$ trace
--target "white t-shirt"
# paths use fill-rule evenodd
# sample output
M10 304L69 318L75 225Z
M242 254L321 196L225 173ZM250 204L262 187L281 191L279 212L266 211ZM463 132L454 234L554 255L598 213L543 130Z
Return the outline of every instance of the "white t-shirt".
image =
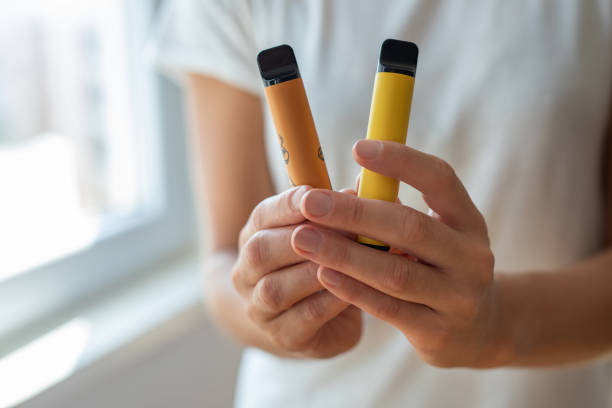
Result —
M359 169L351 156L351 144L365 136L379 46L386 37L417 42L420 49L408 142L412 147L440 156L452 164L487 221L498 271L551 270L592 255L602 247L603 213L601 179L607 116L612 86L612 4L611 0L414 1L300 0L177 0L167 11L160 29L157 49L159 62L173 73L192 71L210 75L258 95L264 94L256 63L257 51L287 42L294 48L309 99L334 188L352 187ZM236 405L240 407L559 407L609 407L611 366L605 362L550 369L438 369L421 362L401 333L388 324L367 316L362 340L354 349L335 358L315 361L283 359L255 349L245 351L239 376ZM279 191L290 186L270 118L267 113L266 136L269 162ZM399 196L406 205L426 210L419 193L403 185Z

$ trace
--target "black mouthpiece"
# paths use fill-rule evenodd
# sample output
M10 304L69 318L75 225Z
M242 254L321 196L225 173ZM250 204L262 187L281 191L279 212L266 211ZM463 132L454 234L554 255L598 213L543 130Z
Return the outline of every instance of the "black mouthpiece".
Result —
M381 47L379 59L378 72L393 72L407 75L415 77L418 55L418 49L417 45L411 42L391 39L386 39L383 43Z
M292 48L288 45L281 45L276 47L271 48L261 51L257 56L257 61L262 78L265 86L269 86L301 77L300 76L296 59Z

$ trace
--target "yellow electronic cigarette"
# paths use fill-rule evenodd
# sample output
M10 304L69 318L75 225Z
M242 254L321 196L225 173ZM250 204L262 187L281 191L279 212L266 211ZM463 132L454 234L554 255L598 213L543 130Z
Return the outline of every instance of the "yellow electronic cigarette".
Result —
M378 68L375 80L367 133L367 139L394 141L405 145L408 128L418 54L418 48L414 43L391 39L383 41L380 52ZM362 168L361 178L358 195L360 197L395 202L398 195L399 181L372 171ZM363 236L358 236L358 242L376 249L389 250L389 245Z
M284 161L292 185L309 185L313 187L331 189L331 185L314 122L296 60L292 48L287 45L283 45L261 51L257 57L257 61L264 84L266 98L277 133Z

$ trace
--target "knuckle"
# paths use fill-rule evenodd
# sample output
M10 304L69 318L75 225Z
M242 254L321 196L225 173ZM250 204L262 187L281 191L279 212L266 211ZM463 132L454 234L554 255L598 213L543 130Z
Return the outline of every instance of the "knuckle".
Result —
M352 204L350 205L350 209L349 222L353 225L359 225L363 222L365 209L363 202L359 198L352 200Z
M488 246L480 246L474 249L475 253L473 258L475 262L475 268L477 272L477 281L481 287L485 287L489 285L493 279L494 270L495 264L495 259L494 255Z
M394 319L398 317L400 313L400 302L389 298L388 300L381 302L376 306L375 311L376 315L388 319Z
M264 276L258 283L256 289L257 296L263 305L270 309L275 311L280 309L282 305L282 297L281 288L278 282L274 279L268 276Z
M258 231L262 229L263 221L263 206L265 205L266 201L266 199L258 204L252 212L250 218L250 223L254 231Z
M495 266L495 257L492 251L487 247L483 254L482 264L486 271L488 271L491 275L493 271Z
M233 267L230 274L233 286L237 289L241 286L242 281L242 277L240 271L240 270L241 269Z
M308 262L305 262L302 268L302 272L305 276L305 282L314 282L318 283L318 277L317 277L319 265L314 263L310 261L306 261Z
M282 194L281 198L278 203L279 209L282 213L286 213L293 212L294 208L292 202L294 195L298 193L300 189L292 189L287 192Z
M440 158L436 158L434 168L436 182L446 185L453 183L456 178L456 173L452 166L446 161Z
M239 244L239 248L243 248L242 247L247 240L248 239L248 235L247 235L249 230L248 225L248 223L241 228L241 229L239 233L239 238L238 240Z
M311 261L307 261L306 263L305 261L305 273L308 277L310 279L318 280L317 275L317 273L319 265Z
M338 245L331 248L330 254L332 257L332 262L335 266L339 267L350 264L351 256L351 252L348 246L344 245Z
M276 328L271 328L267 333L271 341L277 346L283 349L286 349L287 338L282 331Z
M325 311L321 303L315 300L317 299L311 299L313 300L306 301L303 306L302 313L302 318L307 322L316 322L322 319L325 315Z
M284 348L288 351L294 353L300 352L305 350L307 342L307 341L303 340L299 340L291 336L292 337L286 337L286 340Z
M425 236L425 232L426 228L424 218L415 213L409 209L402 207L401 211L400 220L400 225L404 240L411 242L419 242L423 240Z
M477 316L479 312L480 306L477 295L473 294L469 294L471 295L461 296L458 301L458 310L460 310L466 321L471 321Z
M400 293L406 290L410 284L410 280L411 276L410 269L408 264L399 260L395 262L385 274L383 278L383 284L384 288L392 293Z
M490 245L490 240L489 233L486 220L483 214L479 211L477 211L478 224L480 225L480 233L483 240L483 241L487 247Z
M286 351L291 352L297 352L301 350L301 345L293 336L289 335L283 331L277 330L269 334L274 344L275 344L280 348Z
M248 303L246 307L246 313L248 318L252 321L258 321L260 316L258 307L252 303Z
M439 360L444 351L447 349L452 337L452 334L450 330L444 328L440 328L436 330L429 333L427 344L426 352L432 359Z
M255 266L262 264L265 260L267 256L266 252L265 233L261 231L257 231L246 243L244 247L244 255L246 260L248 264Z

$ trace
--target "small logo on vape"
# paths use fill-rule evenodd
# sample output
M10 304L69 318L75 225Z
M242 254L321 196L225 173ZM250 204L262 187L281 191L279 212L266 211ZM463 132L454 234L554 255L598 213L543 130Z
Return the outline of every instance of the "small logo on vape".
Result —
M325 161L322 151L321 147L319 147L317 152L317 156L320 160Z
M279 138L282 155L285 164L288 164L289 160L289 156L290 156L288 151L285 147L284 145L284 141L283 137L279 134L278 136Z

